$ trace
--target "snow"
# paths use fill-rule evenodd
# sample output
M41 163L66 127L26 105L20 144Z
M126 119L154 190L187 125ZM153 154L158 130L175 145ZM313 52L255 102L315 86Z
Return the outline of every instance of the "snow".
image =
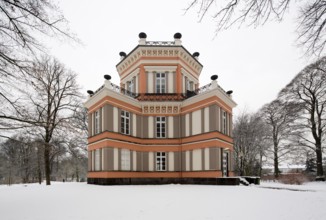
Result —
M149 220L173 219L188 220L230 219L271 220L287 220L291 219L300 220L320 220L326 218L326 183L322 182L296 186L270 182L264 182L259 186L223 186L189 185L154 185L132 186L110 186L88 185L84 183L53 183L49 186L34 184L6 186L0 186L0 219L5 220L89 220L93 219L100 220L132 220L136 219Z

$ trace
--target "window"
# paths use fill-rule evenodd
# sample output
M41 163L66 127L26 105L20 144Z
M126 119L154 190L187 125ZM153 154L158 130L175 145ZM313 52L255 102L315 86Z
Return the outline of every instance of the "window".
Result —
M223 113L223 122L222 133L226 134L227 128L226 130L227 124L227 115L225 114L227 114L224 110Z
M126 149L122 149L121 152L121 169L124 170L130 170L130 150Z
M156 93L165 93L166 91L165 86L166 88L166 74L164 73L156 73Z
M96 149L98 150L95 150L95 171L99 171L100 169L100 164L101 160L100 155L101 152L100 149Z
M127 85L127 90L131 92L134 92L134 80L132 80L128 82L127 83L128 87Z
M192 91L193 91L193 82L188 80L187 81L187 90Z
M166 153L164 152L157 152L156 155L156 170L159 171L165 171L166 169Z
M130 133L130 127L129 129L130 123L130 113L126 111L122 110L121 111L121 133L129 135Z
M96 111L95 114L95 134L96 134L100 133L100 118L99 111Z
M157 118L156 116L156 137L159 138L165 138L166 136L166 117L162 116L158 116Z

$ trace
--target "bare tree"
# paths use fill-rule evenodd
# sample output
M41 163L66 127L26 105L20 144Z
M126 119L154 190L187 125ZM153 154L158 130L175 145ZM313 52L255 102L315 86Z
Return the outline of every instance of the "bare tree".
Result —
M30 71L32 73L29 82L32 86L32 90L27 93L28 94L29 104L26 104L26 107L24 119L33 125L39 128L39 132L44 144L44 158L45 168L46 184L50 186L50 175L51 171L50 167L51 163L51 151L54 150L53 143L54 145L53 138L56 132L60 132L60 128L69 127L69 121L74 117L74 113L79 106L81 101L81 96L79 92L79 88L76 81L76 74L67 69L55 59L47 57L43 57L40 62L35 63Z
M275 178L278 178L280 173L279 164L283 158L284 158L290 153L294 146L291 142L291 137L293 129L291 126L296 119L298 115L299 111L299 106L295 103L287 102L287 103L277 99L277 100L265 105L260 111L263 119L267 126L266 130L267 132L267 137L271 140L272 146L269 150L272 154L273 161L274 165L274 174Z
M247 24L256 26L265 24L268 20L278 20L280 23L290 7L298 12L298 22L297 27L299 44L305 48L307 54L314 54L319 55L322 53L325 46L326 38L325 34L326 14L326 2L323 0L299 1L285 0L228 0L224 1L210 0L192 0L186 10L187 11L194 7L198 8L198 13L201 21L206 15L210 9L213 11L213 19L216 20L216 33L229 28L236 24L249 23Z
M235 157L236 163L236 168L241 176L246 175L261 175L262 159L265 155L265 145L266 147L265 138L265 131L263 122L257 114L251 114L246 112L242 112L235 120L233 132L234 144ZM259 165L259 169L257 171L257 164Z
M28 77L30 66L40 53L46 53L46 47L41 43L40 36L52 37L66 39L71 39L74 41L78 41L76 37L70 32L67 26L67 22L63 15L54 1L50 0L0 0L0 132L0 136L7 137L9 136L2 131L10 129L15 130L27 125L21 118L21 111L24 105L19 97L20 77Z
M298 102L302 107L303 113L300 118L298 118L296 122L297 130L296 134L299 145L309 148L315 152L317 164L317 178L325 181L323 170L323 148L322 144L325 137L326 127L326 57L324 57L303 69L280 93L280 97L292 101Z

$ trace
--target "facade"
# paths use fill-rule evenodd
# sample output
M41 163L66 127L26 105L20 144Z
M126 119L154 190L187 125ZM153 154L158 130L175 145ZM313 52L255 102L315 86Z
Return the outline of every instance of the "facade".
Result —
M233 140L231 136L232 130L232 110L236 105L231 96L232 91L226 92L217 84L217 76L212 76L212 82L204 87L199 87L199 76L203 67L198 60L199 53L190 54L181 44L181 34L176 33L173 41L168 42L146 41L146 33L139 33L139 44L128 54L120 52L121 60L116 66L120 79L120 87L110 82L111 76L105 75L104 85L95 92L89 91L90 96L84 105L88 110L88 124L89 128L88 149L88 183L101 184L189 183L214 178L233 176Z

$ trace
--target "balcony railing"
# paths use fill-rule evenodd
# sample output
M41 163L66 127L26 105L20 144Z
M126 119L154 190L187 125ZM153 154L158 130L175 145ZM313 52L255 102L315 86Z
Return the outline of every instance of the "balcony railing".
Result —
M174 46L175 44L175 42L173 41L146 41L146 45L153 46Z
M136 93L129 91L126 89L122 88L117 85L110 83L111 90L117 93L125 95L138 100L141 101L181 101L189 98L209 91L213 89L212 83L210 83L193 91L187 90L187 92L185 93ZM90 96L92 96L97 93L104 88L104 85L103 85ZM224 92L225 94L225 92L222 88L218 86L218 88Z

